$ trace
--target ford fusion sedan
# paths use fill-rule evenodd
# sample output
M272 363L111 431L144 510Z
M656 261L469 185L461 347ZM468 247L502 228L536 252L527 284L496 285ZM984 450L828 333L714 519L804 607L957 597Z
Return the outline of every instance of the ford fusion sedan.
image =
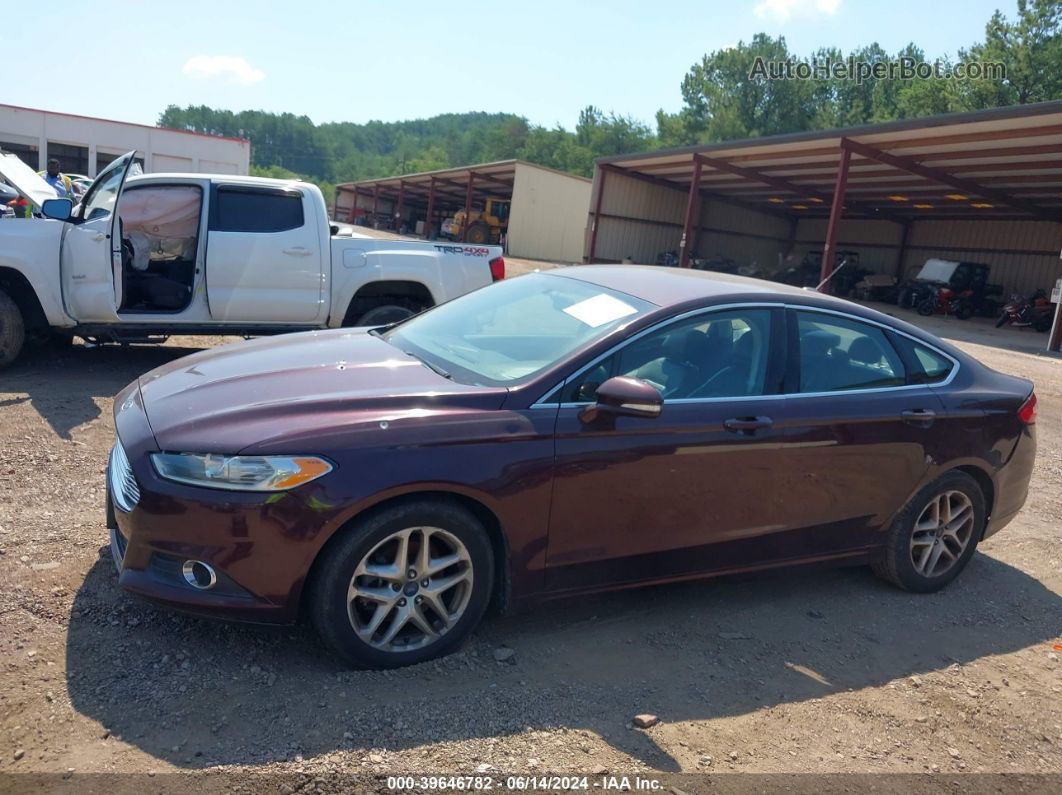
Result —
M620 265L564 268L497 283L391 326L302 333L226 346L175 360L132 383L115 399L116 440L108 468L110 541L122 588L176 608L228 618L284 623L308 617L328 644L354 665L393 668L449 652L468 636L487 610L544 598L811 562L866 563L898 587L922 593L940 589L963 571L979 541L1010 523L1025 501L1035 454L1036 397L1029 381L995 372L954 347L902 321L841 300L772 283L705 272Z

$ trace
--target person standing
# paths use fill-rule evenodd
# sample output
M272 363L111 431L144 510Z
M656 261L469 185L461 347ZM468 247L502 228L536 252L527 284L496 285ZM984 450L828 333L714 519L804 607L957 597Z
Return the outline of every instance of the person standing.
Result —
M60 173L60 164L57 158L50 158L47 163L47 168L45 172L39 172L44 179L56 192L58 198L66 198L76 203L77 200L71 179L67 176Z

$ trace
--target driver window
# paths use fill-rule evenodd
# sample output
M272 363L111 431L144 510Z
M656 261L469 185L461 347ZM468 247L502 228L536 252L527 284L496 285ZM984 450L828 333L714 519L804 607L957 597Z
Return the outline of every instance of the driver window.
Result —
M113 212L116 199L122 183L125 166L125 162L115 161L101 177L92 187L82 201L83 207L80 215L85 221L108 216ZM135 165L130 174L139 173Z
M666 400L719 398L763 395L768 365L771 315L768 309L750 308L703 314L668 326L638 339L580 375L563 389L562 402L587 402L594 401L597 387L611 376L627 376L646 381L658 389Z

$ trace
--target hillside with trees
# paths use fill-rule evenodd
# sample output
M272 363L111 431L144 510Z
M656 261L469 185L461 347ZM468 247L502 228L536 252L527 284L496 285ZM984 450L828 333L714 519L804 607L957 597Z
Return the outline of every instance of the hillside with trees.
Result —
M300 176L321 184L330 199L334 183L514 158L589 176L595 158L657 148L871 123L1062 98L1062 0L1018 0L1014 19L997 11L986 25L984 40L959 51L955 59L929 57L913 43L893 54L874 43L845 53L837 48L823 48L805 57L790 52L784 38L758 34L749 41L704 55L681 80L682 107L677 113L657 112L654 127L629 116L588 106L583 109L574 130L536 125L516 114L478 112L456 113L409 121L317 124L305 116L254 111L217 110L205 106L167 107L159 117L159 126L251 139L252 173L265 176ZM756 72L757 59L767 62L835 63L849 59L873 63L910 59L912 63L940 61L945 72L958 62L1003 63L1007 69L1005 79L956 79L939 73L927 79L843 79L816 77L806 80L769 80Z

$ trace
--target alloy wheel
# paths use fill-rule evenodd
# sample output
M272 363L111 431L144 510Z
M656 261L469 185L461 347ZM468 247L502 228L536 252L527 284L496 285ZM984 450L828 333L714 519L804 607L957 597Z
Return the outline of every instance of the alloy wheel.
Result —
M959 561L970 542L975 524L974 507L969 497L961 491L949 490L934 497L923 509L914 525L910 541L911 561L917 573L925 577L937 577L947 572Z
M473 569L468 550L456 536L442 529L433 527L413 527L397 531L378 543L358 564L348 587L347 610L351 625L362 641L379 650L387 652L405 652L424 647L440 639L460 620L472 595Z

